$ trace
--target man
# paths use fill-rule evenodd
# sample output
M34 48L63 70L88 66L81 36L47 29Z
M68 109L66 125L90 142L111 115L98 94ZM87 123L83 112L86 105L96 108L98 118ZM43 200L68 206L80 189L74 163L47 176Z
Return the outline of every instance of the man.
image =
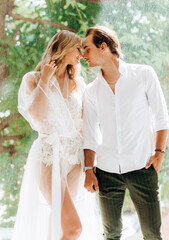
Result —
M126 188L128 189L132 200L135 206L139 218L142 231L145 240L162 240L160 231L161 221L159 200L158 197L158 177L165 152L166 142L169 125L167 109L165 101L157 76L152 67L144 65L130 64L126 63L120 59L121 55L119 42L116 33L106 27L96 26L88 29L85 36L84 47L84 58L88 63L90 67L99 67L101 68L95 81L94 81L87 86L84 97L84 134L85 168L86 175L85 182L85 188L91 192L99 192L99 200L104 230L104 236L106 240L111 239L115 240L120 239L122 230L121 215ZM93 170L95 155L97 159L97 166L96 171Z

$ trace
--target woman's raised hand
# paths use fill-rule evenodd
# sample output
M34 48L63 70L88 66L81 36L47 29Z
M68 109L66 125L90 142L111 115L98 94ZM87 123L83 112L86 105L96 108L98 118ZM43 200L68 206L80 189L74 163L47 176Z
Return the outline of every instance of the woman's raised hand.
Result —
M56 63L55 65L55 61L54 61L50 59L49 59L43 67L42 71L41 78L47 85L55 72L57 68Z

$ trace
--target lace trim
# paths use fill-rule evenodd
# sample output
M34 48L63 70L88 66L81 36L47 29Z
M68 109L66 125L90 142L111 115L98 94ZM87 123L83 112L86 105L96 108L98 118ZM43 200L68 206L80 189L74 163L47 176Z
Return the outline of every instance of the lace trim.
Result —
M54 154L53 149L53 145L51 145L47 143L46 142L46 138L42 138L40 141L40 150L42 162L47 166L50 166L53 162L53 158Z
M76 164L80 164L82 161L83 147L81 138L79 136L73 139L69 139L62 137L61 136L59 140L60 142L59 156L60 162L67 162L72 165ZM49 165L53 164L54 156L54 146L47 143L46 142L46 138L41 138L40 141L40 151L42 162L47 166L51 166Z

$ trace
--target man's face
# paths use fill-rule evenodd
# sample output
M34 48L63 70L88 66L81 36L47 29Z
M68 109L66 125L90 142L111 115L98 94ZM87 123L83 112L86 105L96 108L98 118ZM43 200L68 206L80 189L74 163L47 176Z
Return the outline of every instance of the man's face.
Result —
M84 53L83 57L87 62L89 66L89 67L93 67L100 66L101 54L100 48L98 48L94 45L93 40L92 41L93 35L91 34L89 35L85 38L85 39L83 47L84 51Z

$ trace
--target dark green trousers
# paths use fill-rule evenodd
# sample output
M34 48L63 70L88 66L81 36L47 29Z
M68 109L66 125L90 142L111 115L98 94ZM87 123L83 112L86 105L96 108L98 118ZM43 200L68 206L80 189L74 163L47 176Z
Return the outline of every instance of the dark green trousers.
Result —
M102 170L98 168L96 170L96 175L98 180L99 188L99 201L101 212L104 230L104 236L106 240L120 240L122 232L122 209L126 188L128 189L131 198L135 206L139 219L143 236L145 240L161 240L161 232L160 234L161 220L160 207L158 195L158 176L152 165L149 169L145 169L145 168L123 174L119 174L109 173Z

